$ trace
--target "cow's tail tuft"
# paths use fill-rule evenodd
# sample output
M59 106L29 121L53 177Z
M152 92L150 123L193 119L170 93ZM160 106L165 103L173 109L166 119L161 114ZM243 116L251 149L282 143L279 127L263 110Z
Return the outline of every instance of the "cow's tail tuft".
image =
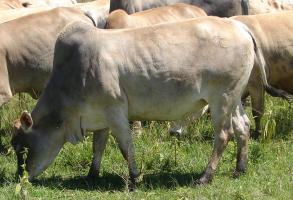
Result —
M249 29L249 28L245 26L246 31L249 33L253 41L256 60L258 63L259 68L261 75L262 82L265 90L268 94L274 97L280 97L290 102L292 102L293 100L293 95L290 94L283 90L279 89L276 88L268 84L266 75L265 66L265 61L263 55L263 54L257 43L253 34Z
M248 6L249 3L248 0L241 0L242 15L249 15L249 11Z

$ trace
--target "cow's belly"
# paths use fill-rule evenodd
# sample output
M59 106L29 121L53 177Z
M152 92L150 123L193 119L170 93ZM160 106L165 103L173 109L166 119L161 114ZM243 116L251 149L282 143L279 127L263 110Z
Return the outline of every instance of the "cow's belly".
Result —
M201 91L201 80L199 76L198 79L190 80L180 80L180 82L177 78L171 79L162 79L162 81L156 80L145 80L144 81L142 77L139 82L135 84L129 84L127 88L124 88L125 90L128 102L128 115L131 120L175 120L180 119L186 115L194 112L202 108L205 104L202 100L204 95Z
M287 56L285 57L279 56L278 59L270 59L268 63L269 69L269 71L268 82L275 87L286 91L292 94L293 94L293 57L291 56Z
M135 98L135 101L129 102L129 116L130 120L176 120L181 119L190 114L196 112L201 109L205 105L205 101L195 96L190 98L182 98L180 99L176 98L163 99L143 99Z

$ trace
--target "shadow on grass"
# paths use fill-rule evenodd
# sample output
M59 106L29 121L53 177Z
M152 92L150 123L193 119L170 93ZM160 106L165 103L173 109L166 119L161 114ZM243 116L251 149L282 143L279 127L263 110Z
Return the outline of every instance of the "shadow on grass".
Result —
M82 176L69 178L55 177L39 179L33 181L33 185L46 187L56 189L56 188L61 190L66 189L72 190L79 189L90 191L94 190L98 190L102 192L105 191L122 191L126 189L126 184L123 178L117 175L113 174L104 174L102 177L98 178L95 182L89 181L86 177ZM143 188L143 190L151 190L155 188L163 188L172 189L178 186L191 186L197 178L199 178L200 174L180 173L161 173L157 174L152 174L144 175L142 181L137 184L138 188Z
M291 135L293 131L292 115L293 117L293 107L291 104L288 109L282 109L278 112L277 112L275 117L276 125L276 134L277 138L287 139L290 133Z
M8 149L9 148L7 144L4 144L2 139L4 139L2 138L6 135L6 131L4 129L0 129L0 154L5 155L7 153Z
M138 186L143 184L143 188L147 189L154 189L159 188L172 189L179 186L185 186L190 187L188 186L193 186L196 180L200 177L201 173L181 173L179 172L169 173L164 173L152 174L144 175L142 182L140 182Z

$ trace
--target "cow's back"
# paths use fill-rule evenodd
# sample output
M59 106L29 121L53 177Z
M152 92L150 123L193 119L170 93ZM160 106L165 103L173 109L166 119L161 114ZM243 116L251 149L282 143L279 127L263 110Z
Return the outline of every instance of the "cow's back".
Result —
M248 80L254 57L253 43L249 34L242 28L240 23L216 18L200 18L203 20L189 20L179 23L171 23L141 28L110 31L97 31L93 29L66 34L57 42L55 55L59 54L58 47L63 43L67 46L79 46L78 51L85 49L90 54L84 54L83 60L91 60L95 63L77 65L73 73L78 75L80 71L86 72L91 66L95 66L91 73L98 78L83 80L89 85L102 86L97 91L102 94L97 102L102 103L100 99L117 100L126 94L129 107L129 119L139 119L148 120L152 119L169 120L177 119L185 114L194 110L191 103L203 99L211 101L229 90L236 90L240 93ZM58 56L55 67L59 69L58 63L67 58ZM93 59L85 56L98 55ZM86 75L80 75L82 80ZM67 52L68 56L74 52ZM180 113L176 112L178 106ZM85 40L80 38L90 38ZM71 27L67 28L72 31ZM51 80L51 84L55 83Z

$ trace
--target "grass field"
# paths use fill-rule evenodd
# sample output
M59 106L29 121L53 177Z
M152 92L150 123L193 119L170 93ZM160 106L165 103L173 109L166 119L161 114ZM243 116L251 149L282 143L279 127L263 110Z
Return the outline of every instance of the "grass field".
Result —
M137 191L129 194L124 182L128 174L127 166L113 138L111 138L107 146L102 164L101 178L94 183L88 182L85 177L89 169L91 161L91 136L87 137L83 142L77 145L66 144L53 164L35 181L31 184L21 183L21 192L19 192L19 185L14 176L16 168L16 159L13 151L9 151L6 155L0 155L0 199L17 199L21 198L30 199L287 199L293 199L293 107L281 100L267 98L267 108L263 123L266 137L258 141L250 141L249 148L249 167L247 173L238 179L231 178L234 169L236 146L234 142L230 142L224 154L212 183L206 186L197 186L193 184L206 165L212 150L213 132L208 115L204 116L197 122L190 126L186 135L178 140L169 136L167 132L167 123L150 122L141 135L134 135L137 162L141 175L138 181ZM24 109L31 111L34 101L26 96L21 101L16 97L8 104L1 108L0 112L1 122L1 134L5 135L2 141L8 148L13 122Z

